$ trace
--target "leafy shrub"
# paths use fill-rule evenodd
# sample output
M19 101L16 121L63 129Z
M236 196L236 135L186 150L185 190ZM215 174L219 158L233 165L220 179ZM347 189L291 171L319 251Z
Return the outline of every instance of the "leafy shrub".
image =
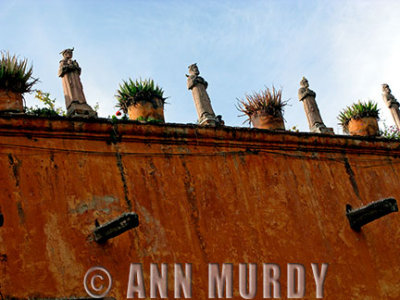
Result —
M49 93L45 93L40 90L37 90L36 93L35 98L37 99L45 105L45 107L40 107L36 105L35 107L27 107L25 112L29 115L31 115L43 117L54 117L65 116L65 112L61 107L57 108L55 107L55 103L56 99L51 99Z
M142 116L138 118L137 117L137 121L145 122L147 123L154 124L163 123L163 120L159 120L151 117L146 118Z
M396 126L392 125L393 126L387 126L384 122L384 130L380 132L381 136L388 139L399 140L400 140L400 131Z

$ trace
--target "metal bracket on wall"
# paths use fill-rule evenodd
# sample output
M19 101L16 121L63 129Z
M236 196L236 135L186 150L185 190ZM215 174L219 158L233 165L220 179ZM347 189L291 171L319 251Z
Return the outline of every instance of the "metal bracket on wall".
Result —
M361 227L375 220L393 212L397 212L398 210L396 199L392 198L386 198L371 203L365 206L355 209L352 208L350 204L346 204L346 215L349 221L351 228L356 231L360 231Z
M98 224L96 219L96 227L93 232L94 238L97 243L104 243L108 240L117 236L125 232L126 231L136 227L139 225L139 221L137 213L128 212L123 214L119 217L113 220L102 225Z

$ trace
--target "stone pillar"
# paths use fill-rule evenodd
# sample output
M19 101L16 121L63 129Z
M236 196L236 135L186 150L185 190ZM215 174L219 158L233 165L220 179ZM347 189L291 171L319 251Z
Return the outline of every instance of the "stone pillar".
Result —
M59 54L63 54L63 58L60 62L58 76L62 78L62 81L65 99L67 112L67 117L83 117L88 118L93 117L97 117L97 113L87 104L85 96L83 91L83 87L80 79L81 69L76 61L77 60L72 60L73 52L74 48L70 49L66 49Z
M311 132L317 133L334 134L333 129L325 126L322 119L315 99L317 94L309 88L308 80L304 76L300 83L301 88L298 91L298 95L299 101L303 101L304 109L305 110L309 126Z
M399 103L391 93L391 91L388 84L382 84L382 88L383 92L382 94L384 102L386 103L391 112L393 118L398 129L400 130L400 116Z
M187 86L189 90L191 90L198 116L198 121L199 125L209 125L213 126L220 125L224 125L224 121L223 121L221 116L216 116L212 108L210 99L206 90L208 85L208 84L203 78L199 76L200 73L196 64L193 64L188 67L189 69L189 75L185 75L188 77L187 82Z

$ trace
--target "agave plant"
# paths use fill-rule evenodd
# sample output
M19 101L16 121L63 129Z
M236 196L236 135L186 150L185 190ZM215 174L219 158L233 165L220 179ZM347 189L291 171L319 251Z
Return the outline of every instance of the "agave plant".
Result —
M11 56L8 52L6 53L2 52L0 62L0 89L1 89L17 93L24 93L32 91L32 86L39 80L32 77L32 66L28 68L26 59L20 60L15 56Z
M282 100L282 89L276 90L273 86L272 91L268 88L259 92L254 92L252 95L246 94L244 99L238 99L237 109L245 114L240 116L246 116L249 118L243 122L247 121L250 123L252 116L257 112L263 112L272 116L277 117L281 117L284 108L287 104L288 100Z
M351 119L359 119L367 117L373 117L379 119L379 109L377 108L377 104L370 100L366 102L359 101L345 108L344 110L340 112L338 117L339 123L343 128L344 132L348 132L348 124Z
M155 98L161 99L164 103L166 99L163 95L164 93L163 89L156 85L152 79L147 79L143 80L141 79L134 81L132 79L128 79L128 81L123 81L123 84L120 84L116 97L118 101L117 107L121 108L126 114L130 105L135 105L139 101L147 101L152 102L154 106L156 104L152 101Z

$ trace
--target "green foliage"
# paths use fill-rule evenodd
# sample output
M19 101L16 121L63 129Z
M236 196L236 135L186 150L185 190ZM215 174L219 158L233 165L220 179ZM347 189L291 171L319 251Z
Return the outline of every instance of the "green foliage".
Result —
M242 116L247 115L248 117L247 121L250 123L251 116L257 112L263 112L273 116L278 117L282 116L284 108L287 104L288 100L284 101L282 99L282 89L276 90L273 86L272 93L268 87L266 90L261 90L259 93L255 92L252 95L246 94L244 99L237 99L238 101L236 108L240 111L244 113Z
M113 123L118 123L118 121L129 121L129 118L127 114L125 113L123 113L123 115L118 111L115 115L109 116L106 118L111 119L112 124Z
M163 97L164 91L157 85L156 85L152 79L147 79L143 80L141 79L134 81L130 79L127 81L123 81L123 84L120 84L116 97L118 101L117 107L122 109L126 114L130 105L135 105L139 101L145 101L152 102L156 108L156 104L153 99L156 98L161 99L164 103L166 98Z
M24 93L32 91L32 86L39 80L32 77L32 67L28 68L26 59L18 60L16 56L11 56L8 52L6 53L2 52L0 62L0 89L2 89L18 93Z
M384 130L380 132L380 135L385 138L389 139L398 140L400 141L400 131L397 127L392 125L393 126L387 126L384 122Z
M97 101L93 108L94 111L98 113L99 108L99 104Z
M373 117L378 119L379 121L379 110L377 107L377 103L374 103L374 102L370 100L366 102L358 101L357 103L353 103L352 105L347 107L342 111L340 112L338 117L339 123L343 128L343 129L346 133L347 131L348 124L351 119L360 119L366 117Z
M146 118L142 116L136 119L137 121L144 122L152 124L163 123L163 120L155 119L151 117Z
M65 110L64 112L62 108L56 108L55 105L55 100L57 99L51 99L49 93L45 93L40 90L37 90L36 93L35 98L37 99L45 105L45 107L40 107L36 105L35 107L27 107L26 109L26 113L30 115L32 115L44 117L54 117L65 116Z

